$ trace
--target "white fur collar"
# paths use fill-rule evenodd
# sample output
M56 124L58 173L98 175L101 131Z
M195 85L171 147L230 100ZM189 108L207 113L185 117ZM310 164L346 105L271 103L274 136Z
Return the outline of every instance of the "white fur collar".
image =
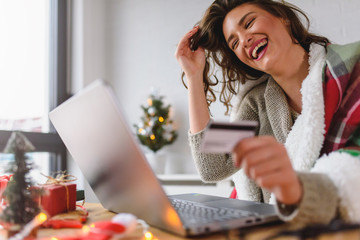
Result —
M286 140L285 146L287 150L295 170L299 171L310 170L319 156L324 141L325 125L324 102L323 96L322 75L323 66L324 68L326 54L323 46L313 43L310 47L309 66L309 74L304 80L301 87L302 101L302 112L295 122Z
M304 80L301 87L302 101L302 111L295 122L286 140L285 145L293 166L296 171L309 171L314 165L319 156L324 141L325 125L325 116L322 79L322 72L325 62L326 55L325 48L317 44L313 43L310 45L309 60L309 74ZM270 203L275 205L275 198L273 194L271 194Z

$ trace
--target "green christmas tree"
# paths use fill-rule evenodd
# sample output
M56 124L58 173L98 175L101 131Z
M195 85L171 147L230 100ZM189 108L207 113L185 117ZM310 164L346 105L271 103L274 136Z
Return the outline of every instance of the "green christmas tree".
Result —
M4 151L6 153L10 153L14 154L15 163L10 170L13 174L12 179L9 181L4 194L7 204L0 216L0 219L5 222L11 224L17 224L22 226L31 221L40 211L37 203L33 200L38 194L28 188L32 185L32 183L28 173L31 169L31 164L27 160L26 152L31 152L35 150L34 146L31 143L24 135L19 132L14 132L8 141Z
M136 134L140 141L140 142L154 152L156 152L166 145L173 143L177 137L177 132L174 130L172 125L173 121L169 119L169 115L170 105L164 106L163 96L158 96L157 91L152 91L147 101L147 106L141 105L144 114L141 118L141 123L133 125L136 129Z

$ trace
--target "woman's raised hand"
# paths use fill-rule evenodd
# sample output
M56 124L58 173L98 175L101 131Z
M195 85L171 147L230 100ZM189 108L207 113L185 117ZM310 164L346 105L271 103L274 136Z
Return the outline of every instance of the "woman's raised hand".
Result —
M195 51L190 50L191 41L191 37L198 31L198 27L194 27L193 29L186 34L180 41L177 47L175 54L176 58L183 70L186 76L188 90L189 106L189 114L190 132L195 133L200 131L204 129L210 118L208 108L208 106L204 90L203 79L203 73L205 66L205 51L200 47Z
M301 200L303 191L302 186L298 178L296 173L293 169L285 147L283 144L277 142L275 138L270 136L259 136L257 137L244 139L237 144L233 150L233 159L235 167L242 167L247 176L256 182L259 186L269 190L273 193L278 201L287 204L293 204L297 203Z
M201 81L202 79L203 72L205 65L205 54L204 50L200 46L195 52L190 49L191 42L191 38L198 30L198 26L196 26L183 37L180 41L177 47L175 54L176 58L183 70L188 80L193 78L197 78L201 77Z

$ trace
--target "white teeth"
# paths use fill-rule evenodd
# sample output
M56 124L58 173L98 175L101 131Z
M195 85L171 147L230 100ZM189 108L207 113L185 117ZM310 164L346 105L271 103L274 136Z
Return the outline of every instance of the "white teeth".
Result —
M252 57L255 59L258 57L257 52L258 49L263 46L267 44L267 40L261 42L253 49L252 53Z

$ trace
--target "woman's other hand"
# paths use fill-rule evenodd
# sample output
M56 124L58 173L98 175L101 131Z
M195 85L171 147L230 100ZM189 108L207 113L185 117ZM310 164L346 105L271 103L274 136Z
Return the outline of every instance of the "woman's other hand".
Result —
M278 201L287 204L295 204L301 201L303 191L302 186L293 168L285 147L285 146L277 142L275 138L270 136L259 136L252 138L248 138L241 141L236 145L233 151L233 159L235 167L242 167L249 178L254 180L260 187L267 189L273 193Z
M191 37L198 31L198 27L196 26L183 37L180 41L175 52L175 56L180 65L184 72L188 80L190 79L199 78L202 80L203 71L205 66L205 54L204 50L200 47L195 51L191 50L190 46L191 44Z

